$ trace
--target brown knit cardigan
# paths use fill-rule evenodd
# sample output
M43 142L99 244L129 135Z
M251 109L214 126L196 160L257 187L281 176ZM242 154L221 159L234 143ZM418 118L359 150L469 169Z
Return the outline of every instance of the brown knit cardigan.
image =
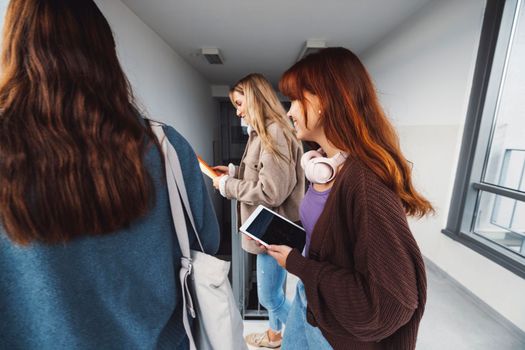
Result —
M300 278L305 286L307 301L307 319L310 324L319 328L334 349L393 349L397 350L414 349L419 325L426 301L426 275L421 253L407 223L406 216L399 197L392 191L368 168L360 160L348 159L338 175L324 208L313 231L308 258L303 257L299 251L293 249L286 261L286 269Z

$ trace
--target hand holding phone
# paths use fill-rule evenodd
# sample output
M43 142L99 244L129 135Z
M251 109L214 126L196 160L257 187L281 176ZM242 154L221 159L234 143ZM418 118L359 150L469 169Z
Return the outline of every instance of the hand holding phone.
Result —
M215 178L219 177L220 175L211 167L199 156L197 156L200 168L203 173L213 180Z
M212 167L213 170L220 175L228 175L229 171L228 167L223 165L218 165L220 166L216 166Z

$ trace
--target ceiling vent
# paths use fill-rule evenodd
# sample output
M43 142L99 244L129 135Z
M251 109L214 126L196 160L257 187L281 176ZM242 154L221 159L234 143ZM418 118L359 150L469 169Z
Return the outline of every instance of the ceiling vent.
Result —
M305 57L306 56L312 53L318 52L320 50L324 48L326 48L326 42L323 40L307 40L298 57L297 60L298 61Z
M224 60L218 48L201 48L201 53L206 59L210 64L223 64Z

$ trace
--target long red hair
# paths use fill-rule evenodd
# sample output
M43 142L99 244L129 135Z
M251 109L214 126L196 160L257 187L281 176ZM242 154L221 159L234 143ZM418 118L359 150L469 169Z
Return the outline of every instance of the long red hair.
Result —
M432 205L414 189L411 177L411 165L401 153L398 136L379 103L373 84L367 71L357 56L346 48L327 48L303 58L284 73L279 84L280 91L292 100L298 100L306 108L305 91L318 96L321 104L321 123L327 137L334 146L359 159L377 175L401 200L407 215L420 217L433 211Z
M118 61L111 29L105 18L92 0L11 0L5 19L1 65L2 76L0 82L0 220L11 240L21 244L37 241L48 243L65 242L79 236L107 234L126 226L149 211L154 199L154 185L142 159L155 137L140 119L128 82Z

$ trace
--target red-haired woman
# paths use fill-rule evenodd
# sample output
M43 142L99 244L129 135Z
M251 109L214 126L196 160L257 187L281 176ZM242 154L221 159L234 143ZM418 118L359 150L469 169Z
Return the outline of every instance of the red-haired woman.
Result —
M300 207L301 220L307 232L307 245L303 254L286 246L270 246L268 251L283 267L300 278L295 299L289 315L282 350L308 349L414 349L419 325L426 301L426 278L423 259L406 220L407 215L420 217L433 211L431 204L414 189L411 179L411 166L401 153L396 133L381 108L369 75L359 59L349 50L342 48L328 48L304 58L285 72L280 82L280 90L292 100L288 115L293 120L299 139L317 143L321 149L305 153L302 162L311 184Z

